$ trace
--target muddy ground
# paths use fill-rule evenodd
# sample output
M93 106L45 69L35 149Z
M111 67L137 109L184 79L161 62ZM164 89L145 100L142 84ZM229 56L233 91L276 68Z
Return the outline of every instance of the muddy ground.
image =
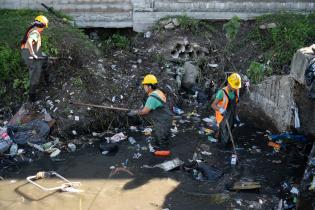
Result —
M119 143L119 151L113 156L102 155L98 146L106 140L94 141L90 144L77 145L78 151L71 153L64 151L58 157L60 161L56 162L45 156L29 164L22 164L17 167L10 168L1 172L4 180L0 182L0 203L1 209L149 209L163 209L168 208L172 210L183 209L272 209L277 206L279 201L284 196L279 192L284 181L296 184L300 182L304 169L308 146L287 143L285 148L277 152L271 147L267 146L268 139L266 130L273 132L273 126L257 111L247 113L246 108L241 111L241 118L245 125L234 130L239 160L237 166L231 166L230 161L232 150L231 146L225 147L218 143L212 143L207 140L207 136L199 133L200 128L205 124L201 122L187 122L183 124L177 122L179 132L171 140L171 157L154 157L150 152L140 149L142 156L138 159L133 158L134 154L138 152L137 146L131 144L126 140ZM187 164L193 157L196 152L199 158L204 160L208 165L215 166L225 173L218 181L199 181L194 179L192 174L180 168L167 172L157 168L143 168L144 165L152 165L178 157ZM25 178L43 170L54 170L72 181L79 181L84 192L78 193L58 192L50 194L41 191L35 187L26 183ZM261 183L261 190L237 192L229 191L228 186L236 181L257 181ZM141 147L149 147L145 137L140 132L128 132L128 136L133 136ZM122 171L115 173L111 166L122 167L122 163L132 174ZM212 155L208 156L199 154L206 147ZM56 184L56 181L47 182L41 181L42 184Z

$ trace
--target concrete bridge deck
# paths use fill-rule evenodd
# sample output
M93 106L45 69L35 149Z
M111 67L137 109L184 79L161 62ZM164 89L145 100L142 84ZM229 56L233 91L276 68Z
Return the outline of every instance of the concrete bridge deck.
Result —
M92 27L117 28L133 27L136 32L144 31L156 21L164 16L185 14L194 18L201 19L229 19L236 15L243 19L251 19L263 14L281 11L289 11L305 13L315 11L315 0L0 0L0 8L19 9L23 8L38 9L43 9L41 2L45 4L73 16L78 26L87 28Z

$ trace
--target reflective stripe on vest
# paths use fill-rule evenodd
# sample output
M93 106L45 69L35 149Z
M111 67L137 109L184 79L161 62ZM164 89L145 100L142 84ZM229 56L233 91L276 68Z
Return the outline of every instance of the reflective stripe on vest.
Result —
M29 37L30 33L34 31L38 33L38 34L40 38L40 32L39 32L34 28L32 29L28 32L26 42L25 43L21 45L21 49L25 48L27 41ZM32 44L34 45L34 41Z
M226 112L227 106L228 106L229 100L228 96L225 94L225 92L228 94L229 91L228 91L228 86L224 87L222 91L223 91L223 99L222 100L218 102L217 106L220 108L223 108ZM223 119L223 117L219 111L216 111L215 114L216 116L217 125L219 125ZM237 94L235 96L236 97L236 104L238 103L239 100L239 90L236 90L234 93ZM223 90L225 90L225 92Z

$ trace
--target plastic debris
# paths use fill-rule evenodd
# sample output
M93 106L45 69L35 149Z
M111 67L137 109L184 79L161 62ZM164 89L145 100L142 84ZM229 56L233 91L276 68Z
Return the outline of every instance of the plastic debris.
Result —
M71 152L77 151L76 150L76 145L72 143L68 143L68 147Z
M158 150L160 151L155 151L154 154L156 156L168 156L172 153L170 151L166 150Z
M163 169L165 171L169 171L178 167L183 164L185 163L178 158L175 158L175 159L168 161L164 162L160 164L155 165L154 167L157 167Z
M276 151L280 150L281 146L280 144L270 141L268 142L268 146L272 147L276 150L278 150Z
M50 155L51 158L53 158L59 155L61 151L61 150L57 148L53 148L53 151Z
M103 143L102 145L101 143L99 147L103 155L109 155L107 154L115 155L119 150L119 149L118 145L108 145Z
M132 143L132 145L136 143L136 141L133 137L129 137L128 139L130 143L131 145Z
M151 135L152 131L152 128L145 128L142 132L145 134L143 135L149 136L147 135Z
M140 153L136 153L133 155L133 159L138 159L143 155Z
M78 188L76 187L80 186L80 182L71 182L62 176L57 173L53 171L47 172L41 171L43 172L38 172L36 175L27 177L26 180L30 183L34 185L44 191L58 191L56 190L67 192L83 192L83 190L76 189ZM54 176L62 180L62 184L60 186L48 188L44 187L36 182L35 182L36 180L48 178L52 177Z
M301 135L295 135L291 132L287 132L279 134L274 134L270 135L270 138L275 141L278 140L292 140L298 142L307 142L307 138L306 140L305 136Z
M229 188L229 190L236 191L243 190L247 190L260 189L261 187L261 186L260 182L248 182L242 181L240 182L235 182L231 188Z
M112 143L116 143L121 141L127 139L127 135L126 137L121 131L120 133L118 133L111 137L107 137L105 138L109 144L110 142Z
M213 143L217 143L218 141L218 140L211 136L208 136L208 140Z
M173 107L173 111L175 114L180 115L184 113L185 112L181 109L177 107Z
M202 155L211 156L213 154L211 152L203 151L201 153Z

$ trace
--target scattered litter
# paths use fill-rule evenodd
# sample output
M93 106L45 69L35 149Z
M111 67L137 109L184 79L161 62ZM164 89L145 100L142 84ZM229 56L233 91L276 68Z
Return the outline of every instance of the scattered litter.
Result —
M283 140L292 140L298 142L307 142L307 138L306 140L305 136L301 135L295 135L291 132L287 132L279 134L274 134L270 135L270 138L275 141L278 140L282 139Z
M295 187L291 187L293 188L289 191L293 194L298 195L299 194L299 190Z
M173 107L173 111L175 114L180 115L184 113L185 112L181 109L177 107Z
M276 151L280 150L281 146L280 144L270 141L268 142L268 146L273 147Z
M211 152L203 151L201 153L202 155L211 156L213 154Z
M236 154L232 154L231 159L231 165L236 165L237 161L237 157Z
M178 158L175 158L175 159L168 161L164 162L160 164L155 165L154 167L157 167L163 169L165 171L169 171L178 167L182 165L183 164L185 163Z
M128 139L130 143L131 145L132 143L132 145L136 143L136 141L133 137L129 137Z
M138 152L137 154L136 152L133 156L133 159L139 159L142 155L142 154Z
M111 137L107 137L105 138L109 144L110 142L112 143L116 143L126 139L128 137L126 136L121 132L119 133L118 133Z
M260 189L261 187L261 186L260 182L246 182L243 181L239 182L235 182L232 187L231 187L228 189L232 191L247 190Z
M217 143L218 141L218 140L211 136L208 136L208 140L213 143Z
M130 128L130 131L137 132L138 130L136 126L130 126L129 130Z
M145 134L143 135L149 136L147 135L151 135L152 131L152 128L145 128L142 132Z
M61 150L57 148L53 148L53 150L51 154L50 155L51 158L53 158L59 155L61 151Z
M79 121L79 116L75 116L75 121Z
M75 135L77 135L77 132L74 130L72 130L72 134Z
M152 34L150 31L148 31L144 33L144 38L150 38Z
M170 151L166 150L158 150L160 151L155 151L154 154L156 156L168 156L172 153Z
M77 151L76 150L76 145L72 143L68 143L68 147L71 152Z
M119 150L119 149L118 145L110 145L103 143L102 145L101 143L99 147L103 155L109 155L107 154L115 155Z
M44 191L57 191L57 190L65 192L83 192L83 190L76 189L78 188L76 187L80 186L80 182L71 182L62 176L57 173L53 171L47 172L41 171L43 172L38 172L36 175L27 177L26 180L30 183L34 185ZM63 181L63 183L59 186L55 187L47 188L35 182L36 180L48 178L52 177L53 176L57 177Z

